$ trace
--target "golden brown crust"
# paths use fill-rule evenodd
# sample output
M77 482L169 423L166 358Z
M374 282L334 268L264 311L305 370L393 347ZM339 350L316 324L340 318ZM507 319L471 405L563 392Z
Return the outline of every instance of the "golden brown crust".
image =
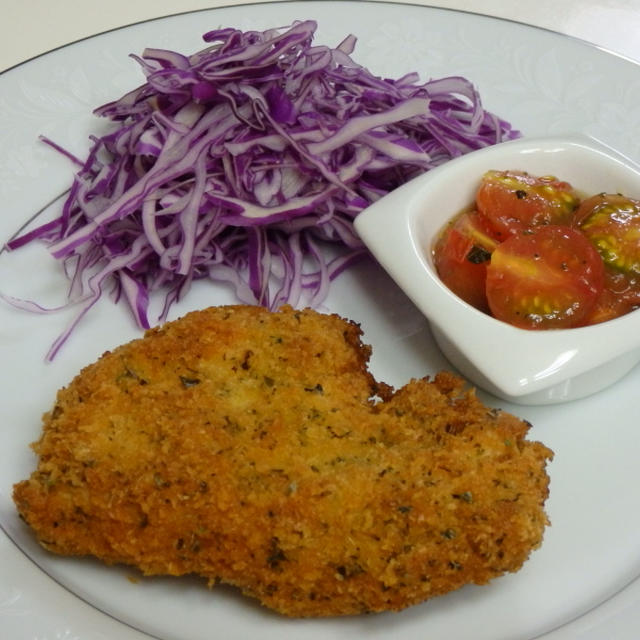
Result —
M511 415L487 408L451 373L411 382L396 392L375 381L366 368L371 349L360 342L360 327L339 317L287 308L273 314L257 307L233 306L194 312L109 353L83 371L58 394L55 406L44 418L43 436L34 447L41 460L31 478L15 486L14 498L19 511L46 548L61 554L95 556L107 562L137 566L146 574L195 574L235 585L277 611L290 616L320 616L400 609L473 582L481 584L508 571L516 571L541 542L546 521L543 506L549 490L545 464L552 454L545 446L525 439L529 425Z

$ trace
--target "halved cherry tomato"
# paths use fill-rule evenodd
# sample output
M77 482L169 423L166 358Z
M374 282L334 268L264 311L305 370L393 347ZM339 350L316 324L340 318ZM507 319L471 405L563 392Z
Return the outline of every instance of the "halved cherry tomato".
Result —
M602 193L584 200L576 212L575 217L575 222L581 230L591 241L596 247L605 263L615 269L627 273L632 273L640 275L640 201L617 194L606 194Z
M487 267L491 254L498 244L485 227L476 212L469 212L458 216L442 235L434 248L433 256L436 269L440 278L454 293L473 306L485 312L489 311L485 290Z
M595 324L624 315L640 307L640 278L628 273L605 269L604 287L593 309L584 321L586 325Z
M586 237L576 229L554 225L535 227L523 234L511 236L494 250L487 272L486 292L490 310L495 317L518 327L529 329L567 328L581 325L592 310L603 289L604 277L604 264L598 253Z
M503 240L531 226L569 224L575 211L579 204L579 198L569 183L560 181L551 176L535 177L525 172L515 171L500 171L492 170L484 174L476 196L476 205L481 215L494 230L497 237Z

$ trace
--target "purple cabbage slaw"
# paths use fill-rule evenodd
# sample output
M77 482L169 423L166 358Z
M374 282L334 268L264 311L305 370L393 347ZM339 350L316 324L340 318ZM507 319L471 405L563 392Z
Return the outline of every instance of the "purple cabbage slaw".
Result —
M357 40L351 34L335 48L313 44L317 23L309 20L262 32L226 28L208 32L202 37L210 46L190 56L167 50L147 49L137 59L147 80L142 86L93 112L116 123L108 134L91 138L91 149L83 162L47 138L41 138L79 167L59 217L6 243L10 251L37 239L45 242L53 256L63 262L70 282L67 305L80 304L80 310L46 356L52 360L76 325L109 286L115 299L126 299L140 328L149 328L149 301L154 290L166 294L158 322L165 321L172 304L184 297L194 280L206 278L231 285L239 302L275 309L284 304L318 307L326 297L331 280L367 252L351 223L362 209L413 177L469 151L520 136L506 121L484 110L477 90L462 76L420 82L417 72L395 79L378 78L351 58ZM32 302L1 296L13 304L36 312L50 311Z

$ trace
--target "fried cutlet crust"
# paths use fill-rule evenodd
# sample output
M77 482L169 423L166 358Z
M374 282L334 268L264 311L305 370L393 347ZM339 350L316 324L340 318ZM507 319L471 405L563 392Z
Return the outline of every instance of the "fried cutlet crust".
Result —
M530 425L507 413L484 406L459 378L447 373L411 382L397 391L375 380L367 370L370 348L362 344L360 326L336 316L287 308L273 314L258 307L226 306L192 313L105 354L58 393L54 408L44 416L44 432L34 448L40 459L36 472L13 488L16 506L45 548L63 555L92 555L106 562L137 566L144 574L197 575L236 586L265 605L289 616L328 616L401 609L469 583L482 584L499 575L517 570L541 542L547 520L543 507L549 491L545 467L553 452L541 444L525 439Z

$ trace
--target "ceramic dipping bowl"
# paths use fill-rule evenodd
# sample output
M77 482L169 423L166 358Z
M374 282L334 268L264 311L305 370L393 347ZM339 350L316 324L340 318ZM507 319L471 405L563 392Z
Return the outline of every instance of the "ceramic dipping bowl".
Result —
M489 170L523 170L535 175L552 175L571 184L579 192L589 195L605 192L640 198L640 166L599 142L584 136L524 138L481 149L458 158L426 173L395 190L366 209L355 219L356 230L377 260L428 319L435 340L450 363L472 383L505 400L520 404L549 404L569 401L590 395L616 382L640 361L640 310L600 324L580 328L545 330L520 329L498 320L465 303L442 283L435 270L432 255L433 246L447 221L472 203L482 175Z

